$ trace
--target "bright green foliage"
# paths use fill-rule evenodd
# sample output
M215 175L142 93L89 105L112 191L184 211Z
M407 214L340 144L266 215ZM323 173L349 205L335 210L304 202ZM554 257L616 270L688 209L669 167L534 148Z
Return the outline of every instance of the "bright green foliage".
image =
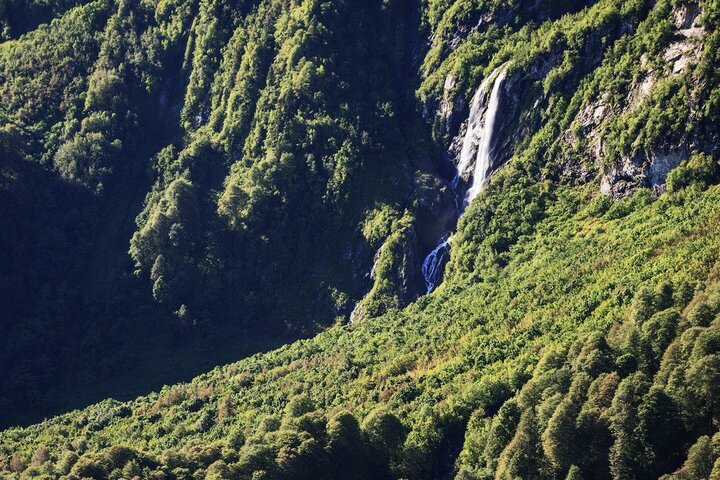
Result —
M718 478L720 471L720 232L717 143L720 114L720 7L717 2L635 1L389 0L97 0L85 2L10 2L0 12L0 233L0 249L9 257L0 266L0 366L0 413L52 404L72 379L126 378L122 365L137 365L157 347L180 352L175 358L217 358L225 346L260 334L268 338L310 337L212 370L190 381L124 402L109 400L26 427L0 431L0 475L28 478L303 479L367 478L552 479ZM498 157L505 162L459 219L443 284L425 297L418 269L441 219L439 159L467 115L468 101L484 77L500 65L508 72ZM629 187L613 198L598 194L599 178ZM695 7L701 15L682 18Z
M509 263L484 282L444 284L437 293L403 311L367 319L353 328L335 327L315 338L219 369L196 380L126 404L107 404L64 416L28 430L7 430L0 438L8 455L18 452L27 462L40 445L48 449L50 460L38 467L52 473L73 450L80 457L73 469L120 469L106 457L104 442L124 442L150 454L149 460L137 459L138 468L180 476L221 475L226 467L239 476L263 470L281 478L334 477L339 459L359 478L395 478L442 468L444 442L464 443L456 465L460 478L585 476L587 471L600 478L654 477L680 469L712 469L716 455L691 445L704 435L713 436L713 419L719 418L717 345L718 282L716 260L720 245L716 230L718 187L706 191L690 190L665 195L622 218L589 215L570 191L558 196L563 207L550 210L537 228L545 233L524 238L509 257ZM59 434L71 439L84 438L87 450L55 443ZM706 304L705 326L694 326L687 318ZM689 301L675 294L687 282L697 286ZM675 326L664 335L645 335L649 324L663 332L665 323ZM648 355L646 362L618 363L625 355ZM240 427L243 439L210 446L226 438L236 438ZM339 408L351 409L355 414L329 414ZM283 419L266 417L285 410Z
M309 334L338 320L346 322L354 305L372 288L365 278L379 249L384 251L372 296L372 314L406 304L422 282L417 271L398 289L392 283L406 265L395 258L402 250L417 262L414 219L418 210L415 178L430 176L425 142L411 100L405 95L406 81L396 81L405 67L405 49L414 26L404 2L252 1L189 1L97 0L72 8L74 3L11 2L5 10L13 39L0 44L0 118L3 158L14 159L3 172L3 188L10 200L2 204L3 247L11 256L2 273L3 299L5 339L0 361L11 366L1 377L0 411L9 416L21 402L40 411L56 401L43 391L59 376L108 378L91 366L102 362L109 371L162 348L207 348L219 335L244 343L249 338L290 338ZM57 18L20 36L13 19L28 16L25 9L41 8ZM378 206L391 214L375 229L367 216ZM406 232L398 238L391 229L401 218Z
M669 191L676 191L696 184L700 188L705 188L710 184L717 180L719 171L717 163L709 155L699 154L691 157L679 166L668 175L668 182L667 187Z

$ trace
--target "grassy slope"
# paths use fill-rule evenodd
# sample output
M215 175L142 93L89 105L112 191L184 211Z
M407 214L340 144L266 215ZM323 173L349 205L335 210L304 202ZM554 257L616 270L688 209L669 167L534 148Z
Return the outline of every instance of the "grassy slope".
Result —
M125 414L106 416L114 407L108 402L24 429L11 429L0 434L1 451L31 453L39 445L49 446L53 456L60 453L59 439L85 438L91 451L117 442L156 452L169 447L222 438L235 421L252 432L261 417L281 411L290 398L304 391L327 412L347 407L361 417L383 401L410 426L420 430L431 410L441 418L465 417L483 402L475 393L486 375L499 372L516 389L527 379L542 350L553 344L567 345L584 332L604 330L623 319L626 308L640 285L671 279L702 285L720 252L717 205L720 200L720 186L701 192L693 189L663 196L642 207L641 201L623 217L614 219L622 209L617 204L604 214L593 213L598 201L585 208L586 193L580 190L563 190L532 238L523 238L512 252L510 263L497 274L473 285L445 284L429 298L425 297L401 312L394 312L352 327L335 327L313 339L300 342L217 369L192 381L128 403ZM228 401L234 414L202 433L196 426L204 412ZM97 429L92 424L105 415L108 425Z
M617 203L595 195L596 186L570 188L532 181L532 192L519 201L523 187L513 183L513 192L502 191L494 182L485 198L478 198L463 219L447 281L438 291L405 309L343 327L335 327L315 337L217 369L192 381L125 404L109 401L24 429L13 429L0 433L0 468L16 454L26 462L40 445L48 448L51 461L44 468L53 475L52 465L71 450L91 453L121 443L155 454L167 449L188 451L191 447L225 439L239 428L257 444L272 442L262 436L291 399L305 392L328 417L346 408L362 419L383 403L411 429L405 445L455 459L465 439L465 460L470 456L464 427L477 428L470 418L493 417L504 402L522 389L537 372L536 363L550 351L567 347L590 331L605 334L629 318L629 306L642 285L653 287L665 281L700 292L718 279L711 274L716 267L720 245L717 231L719 186L703 192L693 187L652 200L646 192ZM523 236L497 258L492 258L493 242L514 236L502 231L507 225L533 217ZM556 102L547 109L552 124L535 137L537 145L557 138L563 103ZM599 80L621 76L623 52L619 47L596 77L599 92L608 89ZM575 17L565 17L552 27L561 32L570 24L582 34L582 19L603 18L593 9ZM590 101L579 92L571 113ZM647 48L642 44L626 56L633 59ZM414 475L405 467L405 477L432 477L428 472ZM554 411L553 399L538 410ZM438 69L436 88L448 69ZM657 37L641 29L640 40ZM543 206L530 205L536 197L543 197ZM548 395L564 395L568 388L551 391ZM556 158L548 153L546 163L552 167ZM527 211L542 207L541 216ZM448 471L438 460L434 468ZM669 111L661 101L657 111ZM598 10L612 2L599 2ZM512 41L505 48L515 51Z

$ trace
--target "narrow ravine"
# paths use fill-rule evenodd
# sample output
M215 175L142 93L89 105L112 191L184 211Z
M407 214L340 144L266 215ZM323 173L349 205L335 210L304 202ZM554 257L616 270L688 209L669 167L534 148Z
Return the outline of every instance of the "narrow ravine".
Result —
M506 77L506 68L504 65L495 69L489 76L484 79L473 98L460 154L456 166L456 173L450 184L455 196L457 218L461 217L469 203L480 193L493 172L495 155L497 117L499 113L502 90ZM435 290L442 280L445 265L449 259L454 232L449 232L440 239L438 244L425 258L422 265L422 272L428 294Z

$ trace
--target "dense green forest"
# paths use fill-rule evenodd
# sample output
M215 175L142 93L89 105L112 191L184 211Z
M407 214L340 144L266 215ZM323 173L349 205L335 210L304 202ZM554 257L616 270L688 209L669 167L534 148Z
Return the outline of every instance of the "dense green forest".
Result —
M357 0L8 0L0 6L0 389L0 478L327 479L720 479L720 3L716 0ZM447 238L448 260L439 287L427 285L426 256ZM472 197L479 164L491 178ZM463 160L471 158L476 174L460 171Z

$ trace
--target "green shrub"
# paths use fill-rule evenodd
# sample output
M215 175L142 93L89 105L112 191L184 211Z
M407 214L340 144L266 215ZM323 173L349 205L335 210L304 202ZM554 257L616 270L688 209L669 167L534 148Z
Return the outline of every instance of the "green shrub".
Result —
M706 154L695 154L681 164L668 174L667 181L667 190L670 192L676 192L695 184L700 189L706 188L710 185L717 182L720 169L717 162L710 156Z

